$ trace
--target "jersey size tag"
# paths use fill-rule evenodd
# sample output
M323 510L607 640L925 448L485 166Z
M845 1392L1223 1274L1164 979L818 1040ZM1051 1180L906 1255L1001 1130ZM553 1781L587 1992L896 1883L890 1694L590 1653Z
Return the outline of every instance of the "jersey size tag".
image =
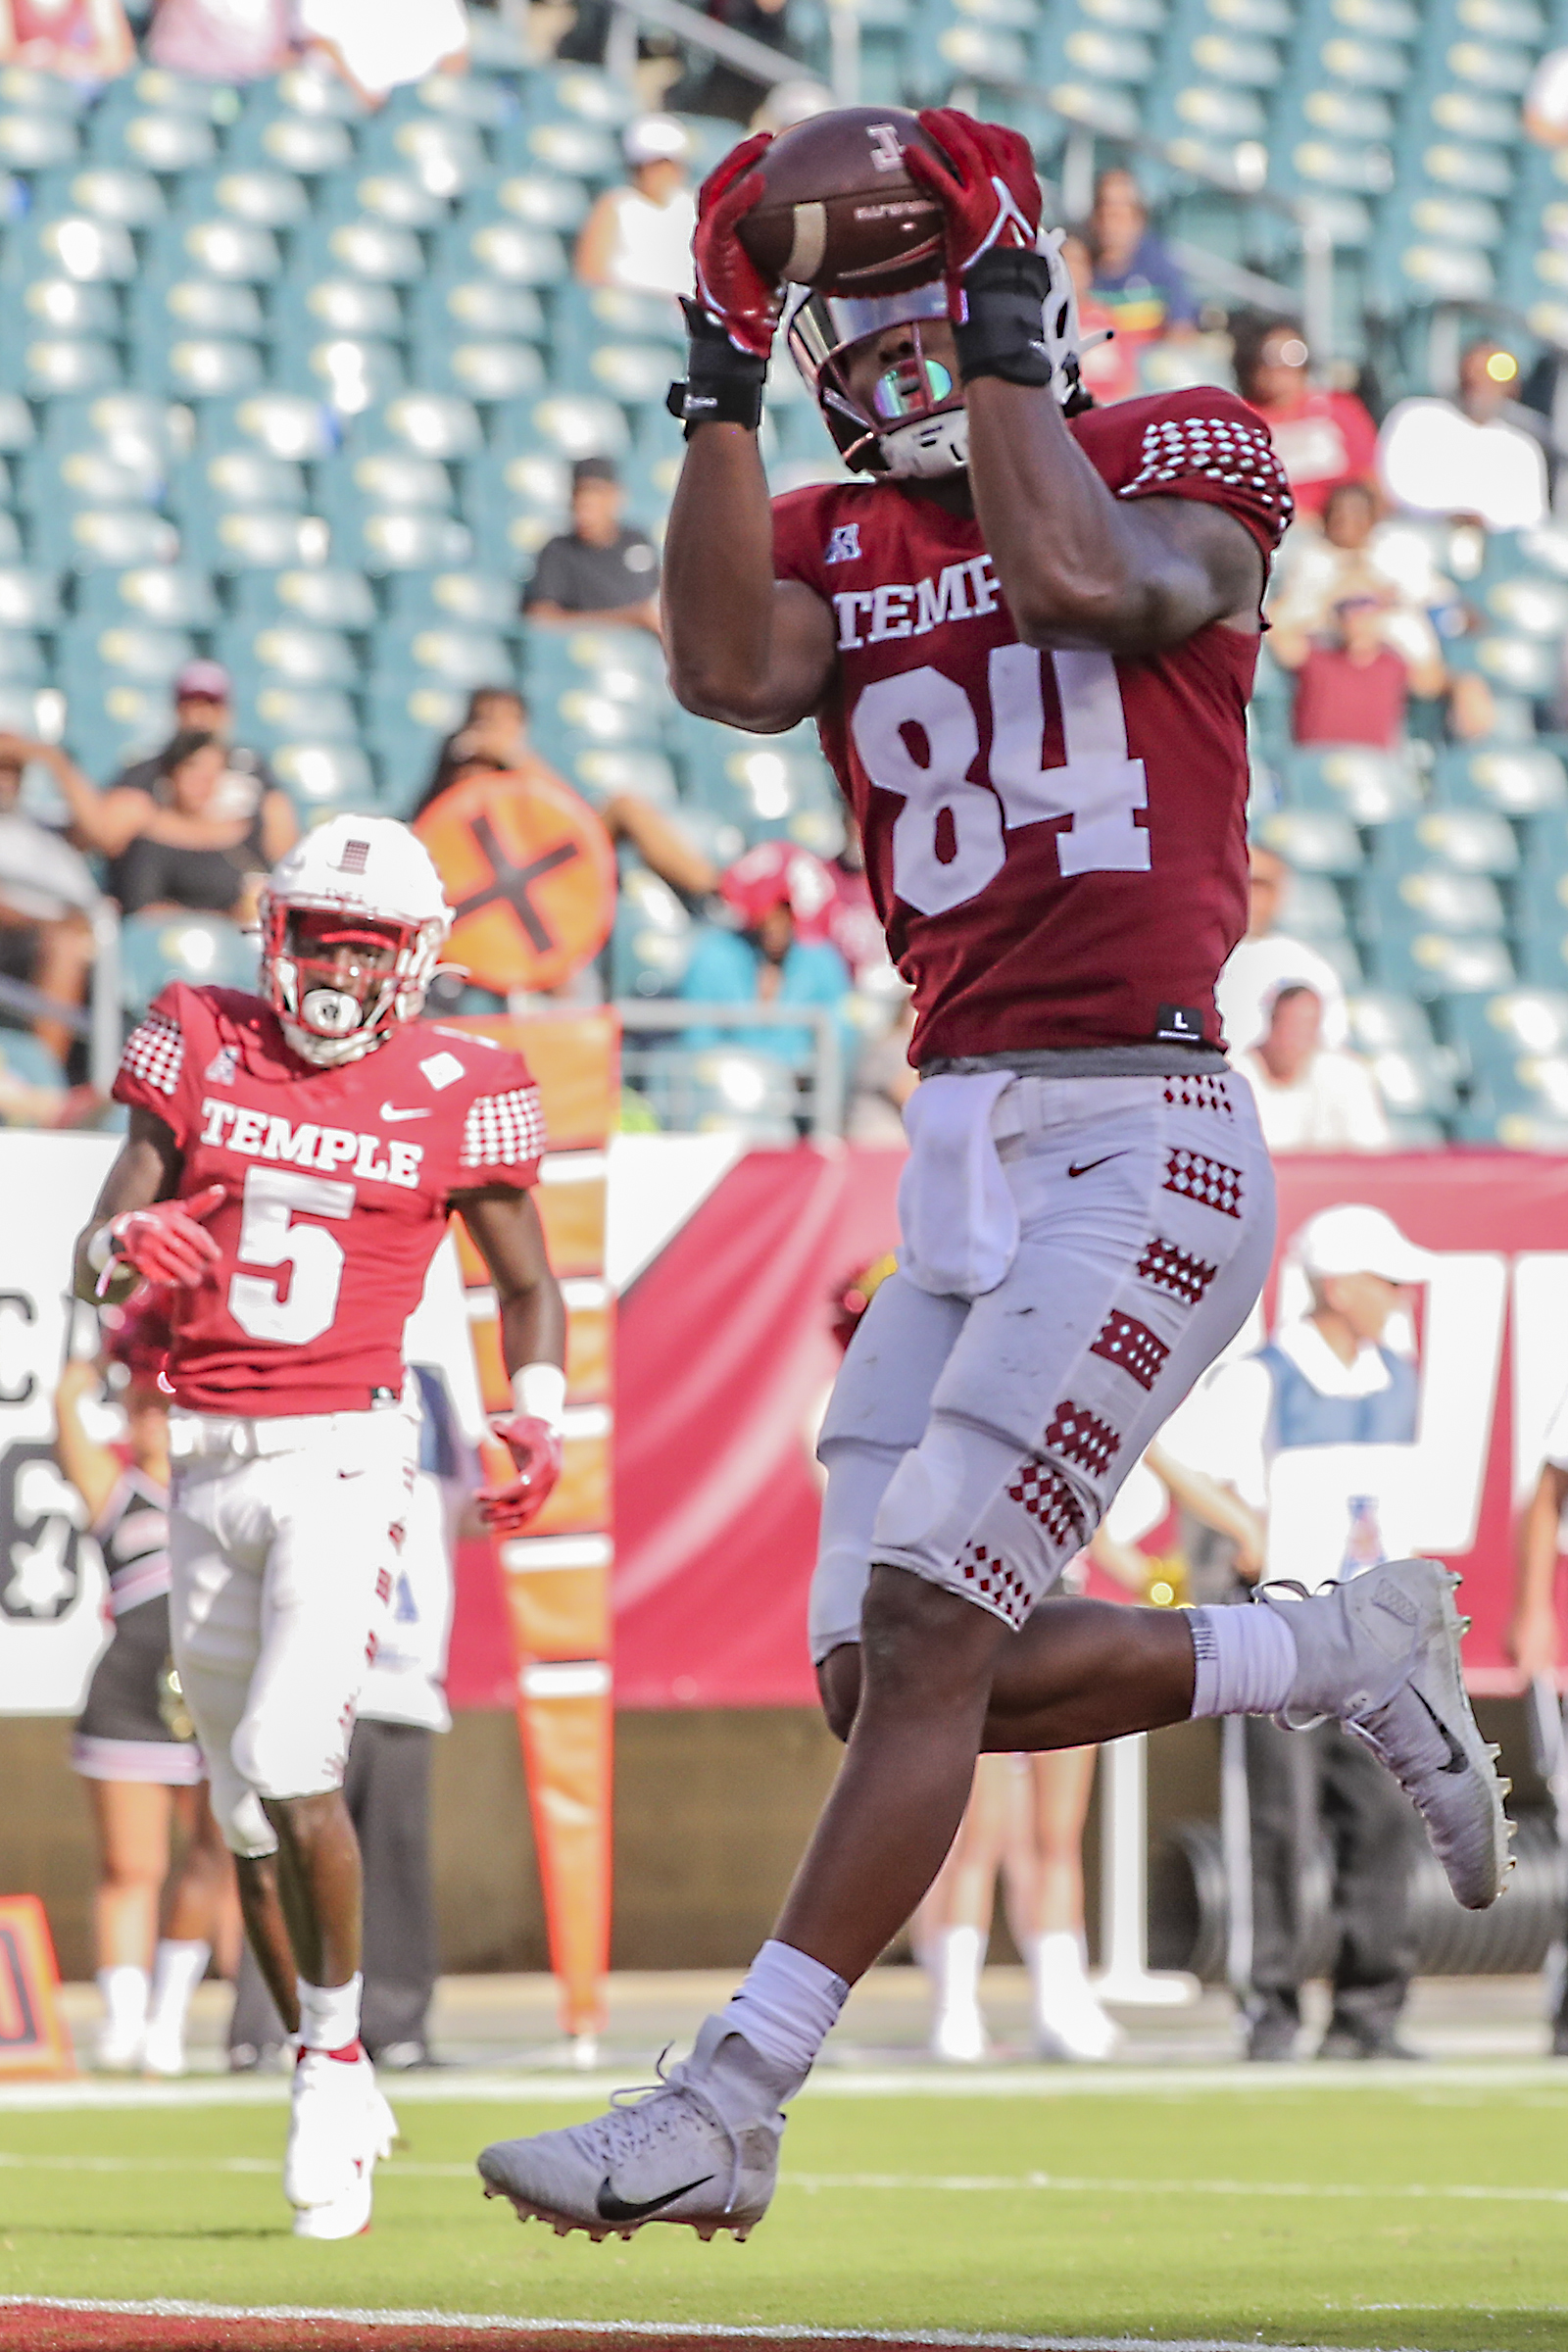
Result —
M1200 1010L1192 1007L1161 1004L1157 1009L1154 1043L1202 1046L1204 1042L1203 1019Z

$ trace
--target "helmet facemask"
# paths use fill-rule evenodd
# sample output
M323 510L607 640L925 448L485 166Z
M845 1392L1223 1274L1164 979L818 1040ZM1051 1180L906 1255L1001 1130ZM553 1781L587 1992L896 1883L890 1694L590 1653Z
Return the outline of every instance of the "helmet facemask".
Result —
M949 354L939 359L927 346L931 324L949 318L945 284L939 279L895 295L870 297L833 295L794 288L785 315L788 347L800 372L816 399L846 464L853 469L909 478L941 475L963 469L967 462L967 421L962 393ZM853 388L862 346L887 338L892 330L901 330L898 345L866 393Z
M264 978L268 1000L279 1018L289 1045L301 1057L323 1067L356 1060L378 1045L398 1022L417 1017L444 940L446 925L359 912L349 907L285 902L268 895L262 909Z
M950 357L937 358L926 346L932 324L949 318L948 291L941 277L898 293L878 297L830 294L804 287L790 288L783 315L788 348L849 468L906 478L932 478L963 470L968 464L968 428L962 389ZM1073 282L1060 253L1065 231L1043 232L1037 249L1050 263L1051 290L1043 306L1042 342L1052 362L1052 394L1069 418L1094 405L1079 376L1081 352L1105 339L1107 329L1085 335L1080 328ZM903 329L905 349L865 394L851 389L857 356L864 343L887 336L891 329Z

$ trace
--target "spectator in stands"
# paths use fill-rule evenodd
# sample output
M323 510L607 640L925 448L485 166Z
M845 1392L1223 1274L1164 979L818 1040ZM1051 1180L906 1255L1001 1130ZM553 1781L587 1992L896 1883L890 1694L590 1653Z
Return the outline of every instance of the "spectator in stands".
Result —
M826 1007L839 1015L843 1043L851 1043L845 1016L852 986L848 967L825 934L834 895L833 881L821 860L786 842L766 842L750 851L721 876L720 897L737 928L703 925L677 993L690 1002L733 1006L755 1003ZM692 1048L729 1045L804 1066L812 1054L816 1038L809 1026L714 1027L701 1024L683 1033L684 1043Z
M124 73L134 60L131 32L120 0L0 0L0 64L15 64L87 83L104 82Z
M0 735L0 974L34 988L69 1015L84 1003L94 945L87 914L100 897L84 859L59 834L19 806L23 774L28 762L37 758L53 771L64 757L56 749L11 735ZM70 1019L41 1016L33 1022L34 1033L65 1067L74 1034Z
M1095 290L1093 261L1085 239L1070 233L1063 241L1061 252L1076 291L1080 325L1086 339L1094 333L1106 337L1082 351L1081 381L1100 406L1107 406L1136 395L1140 388L1136 341L1121 333L1114 314Z
M1547 481L1543 440L1550 430L1544 419L1519 403L1520 371L1514 353L1488 338L1471 344L1461 355L1456 398L1418 397L1399 402L1385 420L1378 442L1378 465L1390 501L1407 513L1473 517L1493 530L1520 530L1540 524L1547 511Z
M396 0L396 5L367 5L367 0L298 0L297 32L306 51L336 71L368 107L378 108L395 88L415 83L437 72L465 72L467 65L469 34L463 0Z
M664 91L664 103L674 112L723 118L749 125L764 95L764 85L754 75L706 51L690 62L684 74ZM705 0L701 11L719 24L775 50L791 50L787 20L788 0Z
M1246 1074L1254 1091L1264 1142L1271 1153L1344 1151L1378 1152L1393 1149L1389 1122L1372 1074L1352 1053L1324 1047L1322 1040L1323 1002L1314 989L1300 982L1286 982L1266 999L1267 1026L1256 1046L1235 1056L1235 1066Z
M101 794L62 756L52 763L79 844L109 859L109 889L126 913L172 909L245 915L257 884L299 836L297 819L286 796L275 790L257 796L248 813L226 814L221 798L229 753L220 736L195 730L176 735L162 753L152 790L118 785Z
M148 59L163 69L209 80L237 84L275 74L293 55L291 0L156 0L146 43Z
M1187 280L1162 239L1149 227L1148 211L1133 173L1118 166L1099 173L1086 238L1093 265L1093 295L1108 315L1119 338L1134 350L1161 338L1189 336L1197 330L1198 307Z
M635 625L659 635L659 563L654 544L645 532L623 523L624 494L615 465L608 458L586 458L573 466L569 530L549 540L541 550L522 600L522 611L530 621Z
M1293 737L1298 745L1354 744L1393 750L1404 742L1406 710L1410 694L1434 698L1444 691L1447 674L1437 649L1416 660L1388 642L1387 623L1396 601L1391 590L1368 587L1340 597L1332 607L1326 627L1316 636L1276 624L1270 638L1271 657L1284 668L1296 672L1297 684L1292 716Z
M528 705L519 691L510 685L474 689L461 727L442 742L429 785L408 820L412 823L438 796L466 774L486 767L494 771L523 774L546 767L528 740Z
M589 213L578 237L574 258L575 275L585 284L674 296L693 292L692 239L696 220L695 200L687 180L693 142L685 127L670 115L650 114L633 119L623 134L623 150L629 170L627 184L602 192Z
M173 682L174 727L172 736L198 732L222 738L227 748L226 765L217 811L226 816L249 815L266 795L275 791L275 782L266 759L252 748L230 741L233 719L231 679L222 664L210 660L195 660L180 669ZM150 793L155 791L169 747L167 743L155 753L129 764L118 774L111 789Z
M1290 871L1286 858L1257 840L1252 842L1250 853L1250 927L1223 968L1216 989L1216 1003L1232 1060L1258 1043L1268 1027L1276 991L1290 983L1303 983L1317 996L1322 1009L1321 1038L1327 1048L1342 1048L1348 1040L1348 1024L1343 988L1332 966L1315 949L1275 928L1287 900Z
M1374 477L1378 432L1363 403L1352 393L1316 387L1309 381L1309 352L1298 322L1243 318L1233 326L1235 375L1242 396L1266 420L1289 478L1298 516L1317 517L1333 488L1346 481L1369 481Z

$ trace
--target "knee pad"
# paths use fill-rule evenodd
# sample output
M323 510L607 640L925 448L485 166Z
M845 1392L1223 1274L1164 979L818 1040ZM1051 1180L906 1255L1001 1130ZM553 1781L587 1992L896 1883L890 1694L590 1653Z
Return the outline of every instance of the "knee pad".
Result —
M286 1720L261 1721L247 1715L236 1732L232 1743L233 1767L256 1795L277 1800L325 1793L341 1788L346 1760L347 1730L335 1749L328 1749L309 1726Z
M255 1791L245 1785L231 1769L220 1771L212 1769L210 1760L210 1799L215 1819L229 1851L240 1858L260 1859L276 1851L277 1838Z

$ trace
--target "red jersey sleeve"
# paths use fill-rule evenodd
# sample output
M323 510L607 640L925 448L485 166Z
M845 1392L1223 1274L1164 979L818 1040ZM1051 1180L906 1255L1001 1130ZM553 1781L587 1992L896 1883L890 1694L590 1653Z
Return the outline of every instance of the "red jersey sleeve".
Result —
M169 1127L182 1150L190 1140L195 1098L192 1063L199 1058L200 1045L196 1032L203 1009L199 993L182 982L171 982L161 991L126 1040L113 1091L115 1101L151 1111Z
M524 1189L537 1183L540 1161L546 1147L546 1132L537 1086L519 1054L500 1050L486 1056L482 1090L453 1109L460 1119L452 1159L451 1189L457 1193L499 1184Z
M1198 386L1173 394L1129 402L1089 413L1072 426L1082 448L1114 494L1122 498L1182 497L1221 506L1247 527L1266 557L1271 557L1294 514L1290 484L1264 420L1236 395L1220 387Z
M799 580L828 602L835 584L834 566L858 563L862 554L859 537L869 484L843 482L808 485L772 500L774 577Z

